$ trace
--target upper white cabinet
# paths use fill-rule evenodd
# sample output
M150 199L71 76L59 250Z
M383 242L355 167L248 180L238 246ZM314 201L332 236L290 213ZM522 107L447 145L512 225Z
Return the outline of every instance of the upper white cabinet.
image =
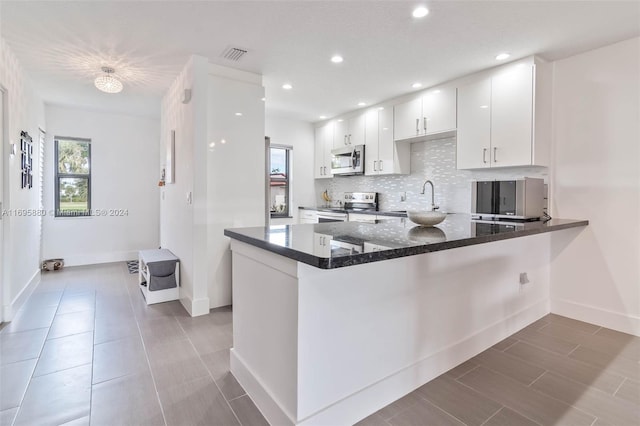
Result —
M543 65L538 66L531 60L503 67L471 83L458 87L457 169L469 169L539 165L544 166L548 165L549 140L550 88L549 68Z
M405 174L410 174L410 145L406 144L396 144L393 137L393 122L394 112L390 105L386 105L366 113L365 128L365 138L366 142L365 155L365 175L372 175Z
M450 131L456 129L456 88L434 88L425 92L418 97L406 102L394 105L394 140L401 140Z
M315 178L330 178L334 175L331 174L331 149L333 148L334 136L334 124L331 122L315 129L315 141L314 174Z
M333 148L340 148L346 146L365 144L365 118L366 114L362 114L349 118L340 118L336 120L333 144Z

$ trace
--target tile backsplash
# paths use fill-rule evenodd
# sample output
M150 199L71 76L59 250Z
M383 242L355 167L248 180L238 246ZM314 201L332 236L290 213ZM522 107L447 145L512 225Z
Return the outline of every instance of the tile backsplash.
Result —
M410 163L412 172L408 175L371 176L340 176L329 179L319 179L315 181L315 189L318 205L326 205L321 196L322 192L327 190L335 205L337 201L342 199L345 192L379 192L379 210L409 210L430 208L430 187L427 186L425 195L420 194L424 181L429 178L435 186L435 202L444 212L455 213L470 213L471 186L470 181L477 179L509 179L523 177L539 177L548 180L548 169L543 167L525 167L468 171L456 169L456 137L417 142L411 144ZM401 201L401 196L406 192L406 201Z

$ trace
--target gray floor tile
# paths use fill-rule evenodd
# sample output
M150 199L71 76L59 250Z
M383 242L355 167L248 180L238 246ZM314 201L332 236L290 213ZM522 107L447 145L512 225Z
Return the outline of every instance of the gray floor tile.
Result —
M0 426L10 426L12 425L18 410L17 406L16 408L12 408L7 410L1 411L0 412Z
M385 420L377 413L375 413L371 415L362 420L355 424L355 426L389 426L389 423ZM242 418L241 421L242 423Z
M126 338L112 341L100 344L94 346L93 375L93 384L98 383L127 375L141 373L149 373L149 368L147 358L140 337L128 337Z
M616 397L621 398L636 404L640 404L640 382L635 381L627 379L617 391L615 394Z
M611 395L570 380L564 378L553 373L545 373L541 378L532 385L533 388L555 398L565 402L613 425L629 425L638 424L640 417L640 405L631 403L614 397Z
M609 393L613 393L620 385L624 379L621 375L610 373L601 369L574 359L541 349L525 342L521 342L506 350L507 353L532 364L537 365L544 369L555 372L573 380L595 387Z
M15 425L59 425L89 415L91 396L91 365L86 365L38 377L34 377L31 381L16 419Z
M545 319L554 324L559 324L564 326L569 327L575 330L587 333L594 333L602 327L596 325L577 320L562 316L554 314L550 314L545 317Z
M158 345L150 349L148 354L151 365L152 372L159 390L174 386L205 376L209 377L208 371L191 345L188 340L181 340L173 341L163 345Z
M498 373L486 369L481 366L463 376L458 380L493 400L500 403L532 420L544 425L564 424L579 425L590 425L596 418L572 407Z
M230 370L230 354L229 349L224 349L219 351L202 355L201 354L201 358L206 367L209 371L214 380L218 380L225 376Z
M90 424L90 415L74 420L73 420L62 425L60 426L89 426Z
M129 317L111 316L96 317L95 322L94 339L94 343L98 344L127 337L139 337L140 333L138 329L138 325L133 315Z
M418 404L415 404L404 410L387 421L394 426L410 426L427 425L450 426L463 426L464 424L458 420L426 401Z
M577 343L573 343L551 335L545 334L535 331L522 331L513 335L517 338L528 343L549 351L555 352L564 355L566 355L573 351L578 345Z
M187 338L187 336L176 319L173 317L162 317L149 320L144 320L139 322L140 330L146 347L151 348L159 344L165 344L177 340L183 340Z
M217 380L216 379L216 383L220 389L222 393L227 400L231 400L240 396L245 395L245 391L232 374L229 372Z
M445 373L446 374L454 378L456 378L460 377L478 366L479 365L474 362L470 361L465 361L467 362L462 363L455 367Z
M94 289L89 291L81 292L80 293L66 292L63 295L58 308L57 315L85 311L95 311L95 293Z
M640 364L636 361L630 359L626 357L613 354L608 354L594 350L590 348L579 346L576 350L569 355L570 358L579 360L630 378L636 381L640 381Z
M243 426L270 426L262 414L249 397L245 395L229 402L232 409ZM378 426L389 426L386 422L378 424ZM376 426L376 423L369 423L368 426Z
M35 291L28 299L21 308L21 310L37 311L45 307L57 307L60 301L63 294L63 290L57 289L53 290L45 289L43 287L42 291Z
M164 419L153 382L150 374L142 374L126 376L94 385L91 403L91 425L96 426L110 426L119 425L156 426L164 424Z
M505 407L504 407L486 422L483 426L537 426L537 423L523 416L516 412Z
M93 352L93 333L89 332L46 341L34 373L34 377L52 373L58 371L91 363Z
M207 376L158 391L168 425L240 425L235 415L211 378Z
M376 412L380 417L387 421L394 416L412 406L417 403L421 403L425 400L419 396L417 392L414 391L397 400L386 406Z
M503 351L514 344L518 341L516 338L510 337L506 337L508 338L504 339L493 346L491 347L494 349L501 351Z
M214 328L209 330L203 329L196 331L187 331L187 335L189 339L193 344L197 352L201 355L217 352L224 349L230 349L233 345L233 337L230 331L218 328Z
M94 327L95 318L93 310L89 310L63 314L58 314L55 316L47 339L51 339L93 331Z
M33 359L4 365L0 369L0 411L2 411L19 406L26 390L36 364L37 359Z
M57 306L44 306L33 310L27 309L23 309L18 312L14 318L2 331L2 333L14 333L24 331L50 327L56 312Z
M45 341L48 332L48 328L38 329L15 333L4 333L0 334L0 362L2 365L28 359L37 358L41 351Z
M493 349L489 349L474 357L471 361L497 372L505 375L526 385L530 384L544 373L545 369L539 367L523 361L512 356L507 353L500 352Z
M450 377L446 375L443 375L417 389L418 394L446 412L468 425L481 425L501 408L502 405L488 398Z

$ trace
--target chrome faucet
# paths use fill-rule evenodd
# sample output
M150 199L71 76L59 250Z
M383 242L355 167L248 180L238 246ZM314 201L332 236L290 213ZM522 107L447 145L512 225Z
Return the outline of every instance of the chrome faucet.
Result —
M439 209L439 206L435 205L434 196L435 192L433 183L429 180L426 180L423 185L422 188L421 194L424 195L426 186L428 183L431 187L431 205L432 211L435 211Z

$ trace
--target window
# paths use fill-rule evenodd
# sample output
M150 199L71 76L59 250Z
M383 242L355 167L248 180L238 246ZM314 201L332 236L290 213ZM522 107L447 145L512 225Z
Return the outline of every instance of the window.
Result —
M270 150L270 174L269 178L270 186L270 210L272 218L283 217L290 217L290 205L289 201L290 195L290 170L291 152L292 148L287 146L271 145Z
M55 181L55 217L89 216L91 208L91 147L90 140L85 139L63 138L55 137L55 162L56 166Z

